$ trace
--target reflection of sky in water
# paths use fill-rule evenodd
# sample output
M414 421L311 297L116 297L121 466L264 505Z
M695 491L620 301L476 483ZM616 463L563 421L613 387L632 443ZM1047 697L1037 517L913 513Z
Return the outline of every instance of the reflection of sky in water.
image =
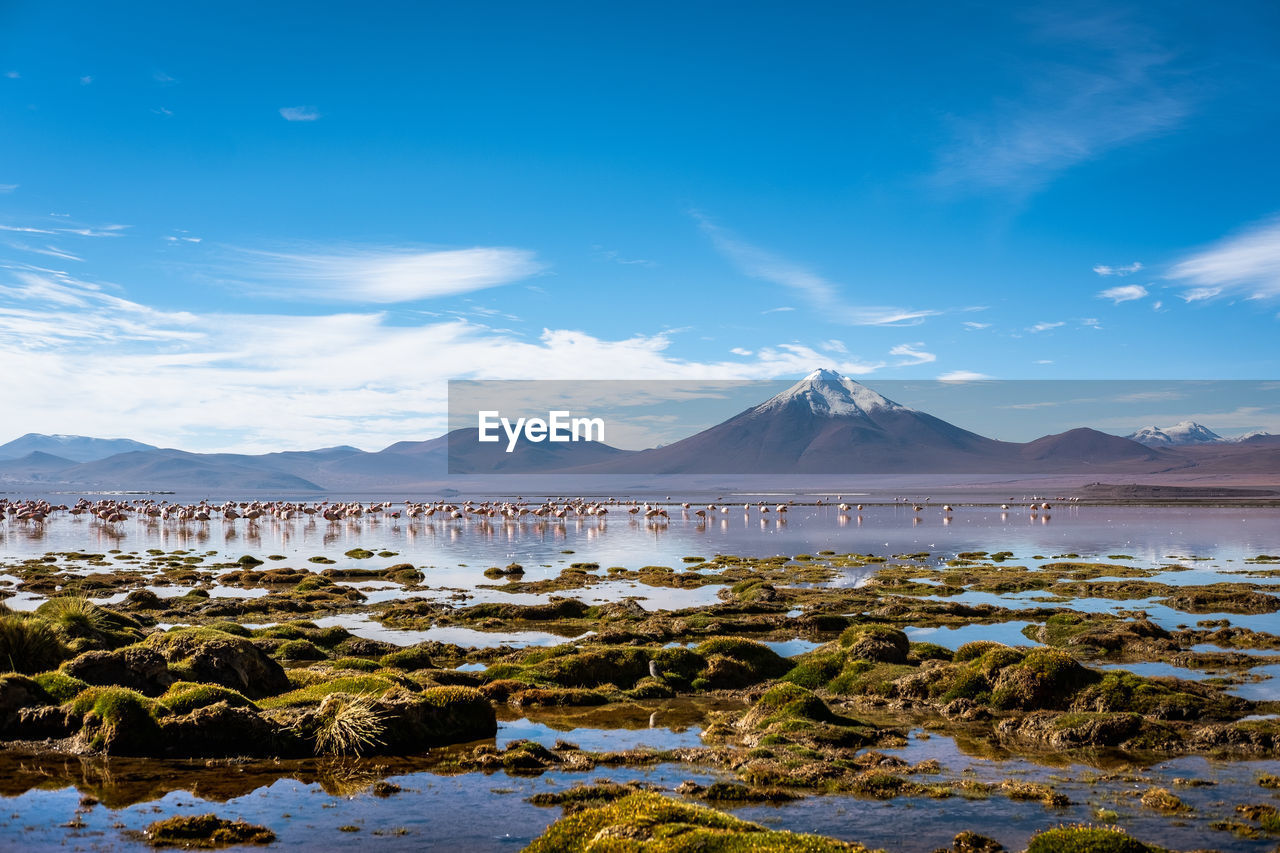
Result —
M428 641L456 644L473 648L489 648L505 645L516 647L537 646L552 646L584 638L595 632L591 632L575 637L566 637L546 632L532 631L490 632L455 626L442 626L419 630L405 630L389 628L371 620L367 614L356 613L330 616L313 620L320 627L341 626L357 636L391 643L401 646L409 646Z
M949 649L955 650L966 643L978 640L989 640L1012 646L1038 646L1042 644L1021 634L1023 628L1034 623L1023 621L1010 621L996 624L970 624L953 627L908 627L904 629L910 641L935 643Z

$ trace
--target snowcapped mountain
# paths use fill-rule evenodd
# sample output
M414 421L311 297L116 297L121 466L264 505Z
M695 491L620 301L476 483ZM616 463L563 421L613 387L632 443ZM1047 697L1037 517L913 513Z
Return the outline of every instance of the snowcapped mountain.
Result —
M1224 442L1223 438L1202 425L1188 420L1180 422L1170 427L1161 428L1154 426L1141 429L1126 438L1149 447L1187 446Z
M1224 441L1240 444L1238 443L1265 441L1278 438L1275 435L1264 430L1255 430L1233 437L1224 439Z
M885 410L913 411L856 382L828 369L819 369L812 372L794 385L751 410L760 414L800 404L807 407L816 414L838 417L853 416L869 416L874 412Z
M915 469L938 471L988 470L993 459L1008 457L1011 445L989 439L893 401L859 383L830 370L817 370L782 392L720 424L679 441L590 468L594 471L662 473L819 473L888 472Z

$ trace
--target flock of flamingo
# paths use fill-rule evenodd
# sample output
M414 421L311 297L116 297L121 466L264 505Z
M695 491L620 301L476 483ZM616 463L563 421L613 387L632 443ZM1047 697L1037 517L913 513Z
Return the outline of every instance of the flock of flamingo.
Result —
M203 523L220 519L224 522L318 518L331 523L364 519L429 519L435 517L452 520L501 518L514 521L528 516L549 519L607 516L612 510L656 523L668 522L673 504L609 499L562 498L533 503L522 498L511 501L414 502L315 502L261 501L181 504L151 499L118 500L102 499L94 502L82 497L72 505L54 504L42 499L12 500L0 497L0 518L39 525L59 513L94 519L109 525L137 517L158 522ZM711 503L695 509L690 501L678 504L683 515L700 521L729 515L736 508L746 514L783 516L796 504L792 501L781 503ZM898 497L892 503L910 505L917 518L931 506L929 497L921 501ZM1050 503L1036 498L1027 508L1031 517L1049 518ZM850 504L838 496L834 505L841 515L863 511L864 504ZM946 520L955 511L950 504L942 504L940 510ZM833 505L818 498L814 505L820 507ZM1005 514L1011 507L1006 503L999 507ZM1076 498L1057 498L1061 501L1072 501Z

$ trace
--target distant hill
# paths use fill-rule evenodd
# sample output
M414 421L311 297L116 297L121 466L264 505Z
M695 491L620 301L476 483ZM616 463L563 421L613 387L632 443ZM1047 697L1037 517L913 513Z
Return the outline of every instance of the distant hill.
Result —
M773 397L697 434L658 448L631 452L596 442L521 443L509 454L501 443L478 443L476 429L462 429L428 440L398 442L374 453L347 446L260 454L204 454L158 448L128 440L30 434L0 447L0 483L75 489L145 489L183 491L365 491L444 488L456 476L517 474L625 476L628 484L658 475L996 474L1003 475L1113 474L1133 475L1174 473L1198 478L1280 478L1280 436L1253 434L1229 441L1193 422L1135 433L1143 442L1082 427L1023 443L996 441L894 401L833 371L818 370Z
M74 435L48 435L36 433L29 433L0 446L0 459L14 459L24 457L34 452L44 453L78 462L87 462L108 457L121 452L155 450L154 446L127 439L105 439Z

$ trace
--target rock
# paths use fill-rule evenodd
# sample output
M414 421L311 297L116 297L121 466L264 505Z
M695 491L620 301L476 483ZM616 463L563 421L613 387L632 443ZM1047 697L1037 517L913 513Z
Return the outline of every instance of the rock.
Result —
M94 651L86 652L63 665L62 671L66 674L92 685L128 687L148 696L158 696L177 680L169 670L165 658L153 649L136 646L131 646L113 651Z

